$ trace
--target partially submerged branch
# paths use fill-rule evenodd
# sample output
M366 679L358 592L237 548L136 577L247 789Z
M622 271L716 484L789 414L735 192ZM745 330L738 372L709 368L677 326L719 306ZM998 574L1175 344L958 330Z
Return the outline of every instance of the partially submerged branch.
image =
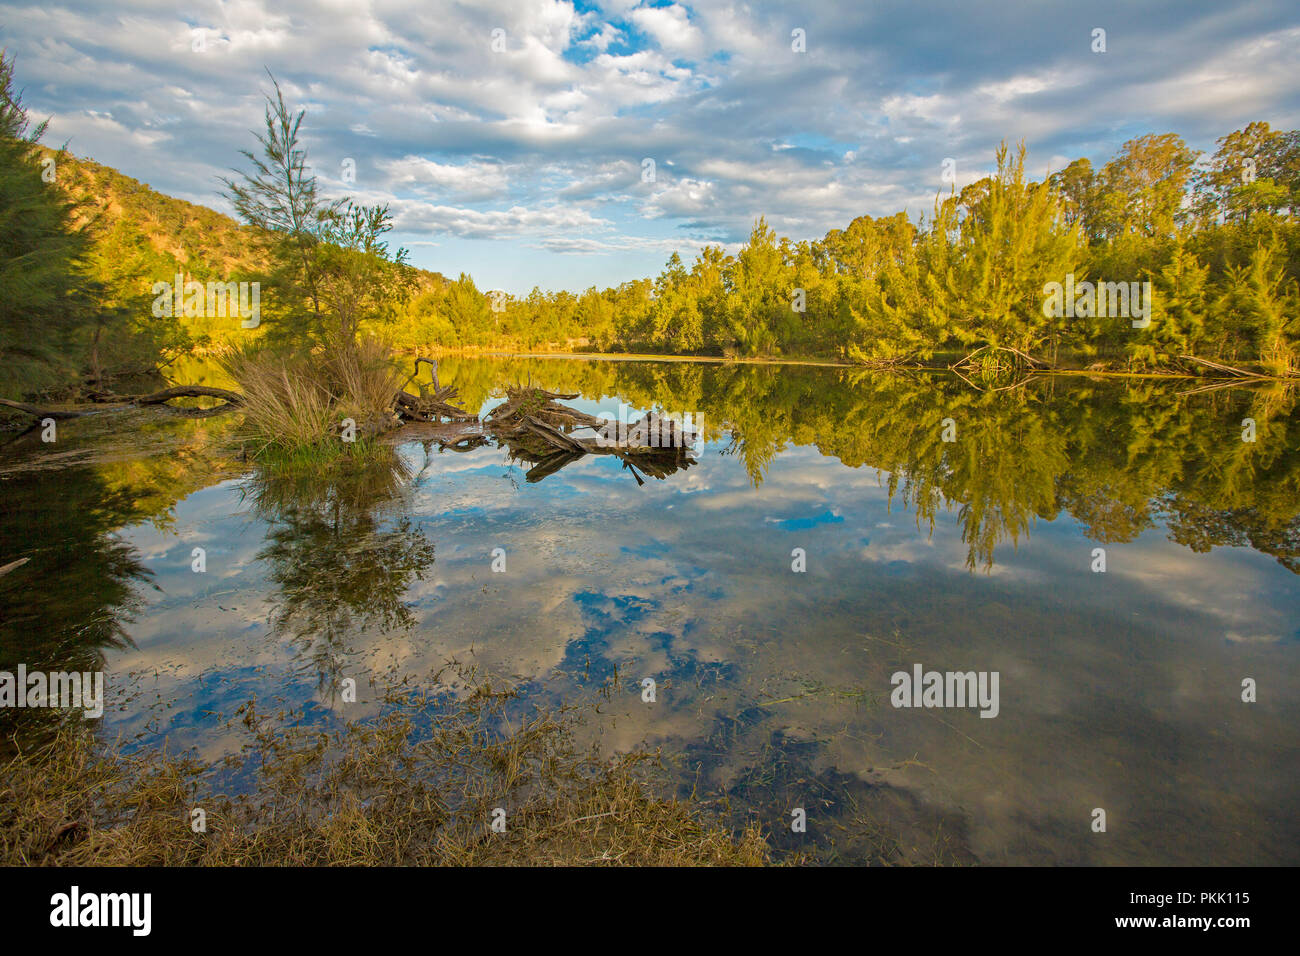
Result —
M1240 378L1259 379L1266 379L1275 377L1260 373L1241 369L1191 355L1180 355L1181 359L1202 365L1216 371Z
M37 418L50 418L58 420L74 419L88 413L88 410L48 409L23 403L0 398L0 406L11 408Z
M437 361L424 357L415 357L414 371L395 395L395 412L404 421L440 422L444 418L454 422L463 421L477 421L477 416L454 404L458 395L458 389L453 386L441 386L438 381ZM432 390L418 379L421 364L428 364L431 369ZM415 395L405 389L414 382L420 394Z
M120 410L143 405L161 405L177 398L211 397L223 399L226 404L207 411L216 411L239 406L244 403L244 397L238 393L220 388L196 386L178 386L141 396L113 396L109 402L64 409L47 408L0 398L0 406L14 409L39 419L49 418L57 420L68 420L99 412Z
M132 404L141 405L155 405L167 402L175 398L188 397L209 397L222 399L233 406L242 405L245 400L243 395L229 390L208 386L190 385L188 386L176 386L143 396L135 397L129 400Z
M587 455L611 455L620 458L639 484L644 483L641 472L660 479L695 463L689 453L697 435L675 421L651 412L631 425L597 417L562 404L556 399L572 399L577 395L548 392L538 387L508 389L505 402L484 416L483 424L497 439L509 448L513 457L535 464L525 475L529 482L539 481ZM573 434L586 429L595 431L595 437L580 437Z

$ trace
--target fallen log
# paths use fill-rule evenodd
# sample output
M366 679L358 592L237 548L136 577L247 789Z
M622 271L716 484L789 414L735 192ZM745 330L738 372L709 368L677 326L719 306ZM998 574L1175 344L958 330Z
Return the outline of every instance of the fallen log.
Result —
M531 415L524 415L523 420L524 426L560 449L572 452L585 453L587 450L582 442L578 441Z
M1233 367L1191 355L1180 355L1181 359L1200 364L1217 371L1242 378L1259 379L1265 379L1271 376Z
M572 409L556 404L557 400L570 400L578 397L578 393L554 393L538 388L507 388L507 400L484 416L484 421L500 421L516 418L520 412L522 405L527 413L539 416L558 412L572 417L589 419L594 422L599 420Z
M583 457L583 453L571 452L561 450L543 458L525 473L525 480L529 483L536 483L556 472L571 463Z
M128 399L131 403L138 405L155 405L164 403L175 398L188 397L210 397L223 399L231 405L243 405L245 401L244 395L224 389L214 387L197 385L187 386L176 386L143 396L139 396Z
M46 409L31 405L0 398L0 406L12 408L38 418L49 418L60 420L76 418L89 413L96 409L78 410L62 410Z
M507 389L507 400L484 417L484 425L495 438L509 449L511 459L533 464L524 477L531 483L539 481L587 455L611 455L620 459L639 485L644 484L646 476L662 479L695 463L689 453L696 436L693 430L654 412L649 412L636 423L617 423L611 419L593 416L559 403L556 399L576 397L529 387ZM579 437L572 433L588 428L596 432L596 437Z
M433 422L438 422L442 417L454 421L467 421L476 420L477 416L470 414L464 409L435 398L426 398L414 395L404 390L398 390L395 395L395 403L398 413L405 419L412 419Z
M245 404L243 395L228 390L206 386L178 386L141 396L114 396L115 401L72 409L50 409L0 398L0 405L20 411L37 418L51 418L57 420L68 420L99 412L118 411L134 406L163 404L175 398L190 397L210 397L223 399L227 404L202 411L210 413Z

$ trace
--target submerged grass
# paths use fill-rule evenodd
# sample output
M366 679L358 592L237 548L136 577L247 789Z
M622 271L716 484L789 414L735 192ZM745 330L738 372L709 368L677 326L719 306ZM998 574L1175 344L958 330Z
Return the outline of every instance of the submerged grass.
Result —
M343 442L336 438L303 445L259 444L253 456L267 475L314 477L324 474L347 473L346 465L355 464L368 470L370 466L380 464L390 456L391 447L373 438L360 437L354 442Z
M760 865L769 861L768 846L756 826L735 833L691 803L654 797L644 771L655 762L652 754L638 753L606 761L575 749L568 712L507 713L514 693L463 684L428 696L400 688L385 691L383 715L331 733L296 723L293 715L267 716L251 700L236 713L248 741L241 755L208 767L186 757L100 748L87 729L64 729L38 747L18 751L0 773L0 865ZM218 782L247 775L255 782L250 796L227 796ZM504 809L506 832L491 831L495 809ZM193 832L193 810L206 813L206 832Z

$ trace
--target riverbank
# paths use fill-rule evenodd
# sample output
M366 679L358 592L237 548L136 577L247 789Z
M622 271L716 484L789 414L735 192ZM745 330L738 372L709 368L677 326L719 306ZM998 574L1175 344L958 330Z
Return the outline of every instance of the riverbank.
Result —
M645 353L525 352L502 350L429 348L414 350L401 350L401 354L408 356L422 355L435 357L452 356L469 358L583 360L606 362L644 362L730 365L824 367L860 370L950 372L961 356L952 356L953 362L946 361L877 367L854 362L816 357L795 357L777 358L706 356ZM1085 368L1072 366L1044 367L1023 370L1025 375L1061 375L1127 379L1210 380L1247 384L1253 381L1292 381L1297 379L1251 373L1248 377L1223 374L1197 374L1192 372L1128 371L1103 368Z
M965 356L957 353L939 355L929 362L874 365L823 356L748 357L628 352L527 351L490 348L451 348L429 345L415 348L399 346L394 352L403 358L403 365L415 356L493 359L546 359L603 362L650 362L668 364L744 365L842 368L854 370L951 372ZM1243 374L1233 374L1208 367L1175 371L1142 370L1136 371L1115 367L1120 360L1098 362L1088 366L1067 360L1065 364L1025 367L1021 373L1027 375L1062 375L1105 378L1221 381L1248 384L1252 381L1300 381L1297 377L1274 376L1253 370ZM188 356L199 359L221 355L221 349L200 349L191 350ZM176 367L184 369L188 366L182 360Z

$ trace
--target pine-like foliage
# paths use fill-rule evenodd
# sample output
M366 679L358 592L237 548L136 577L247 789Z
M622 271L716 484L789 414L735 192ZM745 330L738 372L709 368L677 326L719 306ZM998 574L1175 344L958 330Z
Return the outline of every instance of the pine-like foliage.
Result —
M0 395L14 397L47 391L68 384L80 367L79 340L91 321L88 285L81 271L86 250L86 239L73 225L73 208L56 186L60 154L43 155L38 143L47 126L43 122L31 128L13 79L12 60L0 52L0 290Z

